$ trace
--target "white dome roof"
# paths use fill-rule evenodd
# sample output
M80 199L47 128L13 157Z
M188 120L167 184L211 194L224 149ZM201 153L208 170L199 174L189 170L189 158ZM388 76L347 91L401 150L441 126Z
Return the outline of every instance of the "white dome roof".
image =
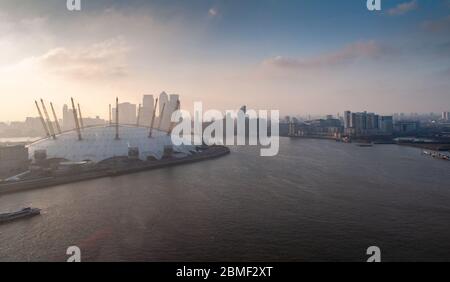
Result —
M149 128L142 127L119 125L119 134L120 140L115 140L115 125L111 126L89 127L81 130L83 140L79 141L76 130L70 131L57 135L55 140L51 137L34 142L28 146L30 159L34 159L34 152L37 150L46 150L47 154L47 158L63 158L72 161L80 161L89 160L97 162L114 157L124 156L128 156L128 149L136 146L139 150L139 159L146 160L149 155L161 160L166 145L172 145L171 136L165 132L153 129L152 134L152 138L148 138ZM189 154L196 149L192 146L183 146L173 146L173 151Z

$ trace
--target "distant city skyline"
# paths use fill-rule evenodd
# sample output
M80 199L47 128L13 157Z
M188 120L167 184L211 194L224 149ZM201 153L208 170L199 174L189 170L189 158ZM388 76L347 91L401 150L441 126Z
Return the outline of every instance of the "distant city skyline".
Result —
M138 115L139 115L140 124L147 126L145 120L151 120L151 114L153 107L145 108L139 101L135 102L129 101L121 101L119 106L123 105L127 107L125 120L124 124L132 124L136 123ZM344 118L346 111L355 112L364 112L371 113L375 112L369 108L359 110L349 109L335 112L323 113L311 113L307 112L289 113L281 113L280 118L289 116L290 117L317 118L321 117L325 118L329 116ZM437 118L445 120L449 119L449 115L450 111L446 111L438 112L434 111L428 112L400 112L381 112L378 114L396 116L400 117L402 116L410 118L417 116L428 116L432 115ZM63 123L63 127L68 128L67 124L73 123L73 116L72 107L67 103L59 107L55 108L55 112L57 112L58 120ZM93 113L91 115L83 116L83 120L87 120L89 125L94 123L88 121L97 119L105 122L109 122L109 115L107 112L104 116ZM28 116L24 116L14 120L0 120L0 123L12 123L25 121L28 119L38 119L39 117L36 108L34 113L32 113ZM152 98L154 103L157 96L158 100L160 95L150 95L146 94L142 96L143 100ZM115 116L115 107L112 107L112 119L114 122ZM135 109L136 116L132 117L130 113ZM160 109L159 106L156 114L158 117ZM139 113L138 108L139 104L141 107L141 112ZM225 114L227 110L218 110ZM235 107L235 110L239 110L239 107ZM64 121L69 122L64 125ZM193 112L188 110L191 114Z
M308 0L288 1L255 0L239 1L203 0L193 1L171 0L141 1L101 0L83 1L83 9L79 12L66 11L66 1L56 0L41 1L23 0L19 6L14 0L0 1L0 91L3 99L0 105L0 121L18 121L37 116L33 101L41 98L53 102L60 117L62 107L72 96L82 105L85 116L108 119L108 105L114 103L116 95L122 102L142 103L142 94L158 96L161 91L182 95L182 108L192 112L194 101L202 101L206 108L222 110L237 108L244 104L254 109L277 109L284 115L321 115L342 113L347 110L358 112L369 111L387 115L395 113L441 113L450 111L450 5L448 0L392 0L383 2L383 10L379 12L367 11L365 0L340 1L329 0L317 1Z

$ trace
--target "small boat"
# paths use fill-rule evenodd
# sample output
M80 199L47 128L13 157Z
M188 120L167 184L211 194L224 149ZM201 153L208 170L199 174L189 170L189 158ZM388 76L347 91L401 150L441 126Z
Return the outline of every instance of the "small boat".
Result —
M437 152L435 152L423 151L423 154L434 158L443 160L450 161L450 156L448 156L448 155Z
M14 212L0 214L0 223L6 222L23 218L35 216L40 214L41 209L28 207L27 208L23 208L22 210Z
M450 161L450 157L448 155L442 154L438 154L438 156L437 157L442 160Z
M362 147L373 147L373 144L371 143L360 143L358 144L357 145L357 146Z
M342 140L342 142L347 143L352 143L351 139L348 137L343 137Z

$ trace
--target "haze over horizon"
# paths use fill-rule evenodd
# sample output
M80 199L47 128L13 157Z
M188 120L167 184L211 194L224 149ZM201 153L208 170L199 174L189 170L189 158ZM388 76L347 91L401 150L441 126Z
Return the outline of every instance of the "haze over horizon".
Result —
M66 0L31 1L0 0L0 91L3 99L0 105L0 121L22 120L27 116L37 116L33 101L39 98L55 103L60 117L62 105L70 103L70 97L74 97L83 107L84 116L108 116L108 104L113 103L116 96L122 101L140 103L143 94L159 95L162 91L180 94L183 108L192 110L194 101L203 101L205 109L238 109L243 103L254 109L279 109L282 114L335 114L346 110L361 111L365 110L387 114L398 112L441 112L450 110L450 0L383 0L383 10L379 12L368 12L365 0L337 1L300 0L296 1L254 0L241 1L201 0L156 0L152 1L134 0L82 0L82 11L73 12L66 10Z

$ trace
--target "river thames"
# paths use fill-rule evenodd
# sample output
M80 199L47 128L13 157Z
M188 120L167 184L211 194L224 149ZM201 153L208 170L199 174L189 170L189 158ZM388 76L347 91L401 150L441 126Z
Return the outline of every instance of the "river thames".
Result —
M0 212L12 211L28 206L42 208L41 216L0 225L0 261L66 261L66 249L70 246L79 246L82 261L366 261L366 249L370 246L377 246L381 249L383 261L450 261L450 163L422 155L420 149L391 145L379 145L369 148L331 141L281 138L280 151L276 157L259 157L259 147L231 147L231 154L222 158L186 165L11 194L0 195Z

